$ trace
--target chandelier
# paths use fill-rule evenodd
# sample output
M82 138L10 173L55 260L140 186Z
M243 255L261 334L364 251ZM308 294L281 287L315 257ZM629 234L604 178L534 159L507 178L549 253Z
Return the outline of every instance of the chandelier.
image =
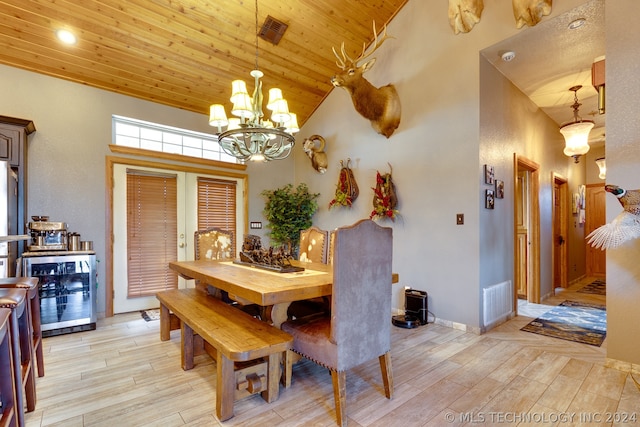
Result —
M569 90L574 92L574 102L571 107L574 113L574 121L564 125L559 129L565 139L565 147L563 151L565 155L574 158L576 164L579 162L579 157L587 153L590 148L588 142L589 133L594 126L594 122L589 120L582 120L578 112L579 108L582 104L578 102L577 91L582 88L581 84L570 88Z
M258 67L258 0L255 4L255 22L256 28L255 49L255 69L249 73L254 79L254 93L249 96L245 82L241 80L233 80L232 85L232 94L230 100L233 104L231 112L236 117L227 119L226 113L222 104L214 104L210 106L210 113L209 124L218 128L218 142L224 152L242 161L265 161L285 159L289 156L295 143L294 133L299 132L296 115L288 111L288 104L280 89L272 87L269 91L269 97L266 108L271 111L270 120L265 120L262 105L263 98L261 77L265 75ZM222 131L223 127L227 127L226 131Z

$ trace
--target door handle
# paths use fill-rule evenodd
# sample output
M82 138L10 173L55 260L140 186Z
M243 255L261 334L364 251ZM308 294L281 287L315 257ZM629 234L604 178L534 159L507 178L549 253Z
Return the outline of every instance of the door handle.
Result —
M564 244L565 240L564 240L563 236L559 235L561 236L558 236L558 244L560 245Z
M180 248L184 248L185 247L185 243L183 242L182 241L179 245Z

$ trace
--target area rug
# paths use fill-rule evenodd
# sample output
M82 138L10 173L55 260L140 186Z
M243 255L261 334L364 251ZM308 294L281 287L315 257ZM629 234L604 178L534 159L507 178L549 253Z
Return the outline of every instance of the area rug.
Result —
M140 312L143 319L148 322L151 321L160 319L160 311L157 309L150 309L148 310L141 310Z
M521 330L551 337L598 346L600 347L606 336L606 310L604 306L593 304L574 302L576 301L564 301L560 305L555 307L534 320L522 328Z
M586 293L600 295L606 295L606 283L601 280L596 280L591 283L586 285L578 290L576 291L582 293Z

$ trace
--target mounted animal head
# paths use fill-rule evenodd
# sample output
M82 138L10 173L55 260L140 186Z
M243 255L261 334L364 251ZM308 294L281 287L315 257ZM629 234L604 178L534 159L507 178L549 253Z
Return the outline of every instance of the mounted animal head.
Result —
M326 153L324 152L324 148L326 144L324 138L319 135L313 135L303 141L303 148L305 152L311 160L313 168L320 173L324 174L326 172L328 165L328 159ZM318 141L318 144L315 142Z
M398 126L400 121L401 111L400 101L395 87L391 84L376 88L364 78L363 74L373 66L376 59L372 58L367 60L388 37L385 25L382 39L378 39L376 28L374 21L373 30L375 39L368 52L364 43L362 53L355 59L348 56L345 50L344 41L341 45L340 56L333 47L332 49L337 59L336 63L341 71L331 78L332 84L336 87L342 87L350 94L356 111L369 120L375 131L389 138Z

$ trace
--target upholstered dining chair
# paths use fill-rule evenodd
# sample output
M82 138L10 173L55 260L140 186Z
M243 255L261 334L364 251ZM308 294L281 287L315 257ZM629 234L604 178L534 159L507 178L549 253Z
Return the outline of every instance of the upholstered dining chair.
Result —
M234 245L233 232L214 227L194 231L194 260L218 260L233 259L235 255L233 249ZM228 303L233 302L225 291L222 291L210 285L206 285L207 291L212 295L223 300ZM195 286L198 287L197 281Z
M319 229L315 225L300 232L299 253L298 257L300 261L327 264L328 231Z
M233 232L214 227L204 229L195 231L194 236L194 248L195 252L194 257L197 260L201 259L212 260L233 260L235 257L235 247L234 243ZM210 285L206 285L206 289L209 294L213 296L221 299L226 303L235 305L239 308L255 317L261 317L260 307L230 295L225 291L221 290ZM196 282L196 287L200 286Z
M346 371L372 359L378 358L386 397L391 399L393 392L393 383L390 351L391 337L392 230L367 219L345 227L338 228L335 233L333 268L333 282L330 315L301 318L284 322L280 328L292 335L294 339L292 351L331 370L337 419L339 425L343 426L347 423L346 400ZM291 380L293 355L288 352L285 363L285 384Z
M315 226L311 227L300 231L299 249L299 253L298 257L299 261L311 263L320 263L327 264L328 232ZM311 299L292 302L288 308L287 313L288 319L297 318L329 311L329 297L320 297Z

